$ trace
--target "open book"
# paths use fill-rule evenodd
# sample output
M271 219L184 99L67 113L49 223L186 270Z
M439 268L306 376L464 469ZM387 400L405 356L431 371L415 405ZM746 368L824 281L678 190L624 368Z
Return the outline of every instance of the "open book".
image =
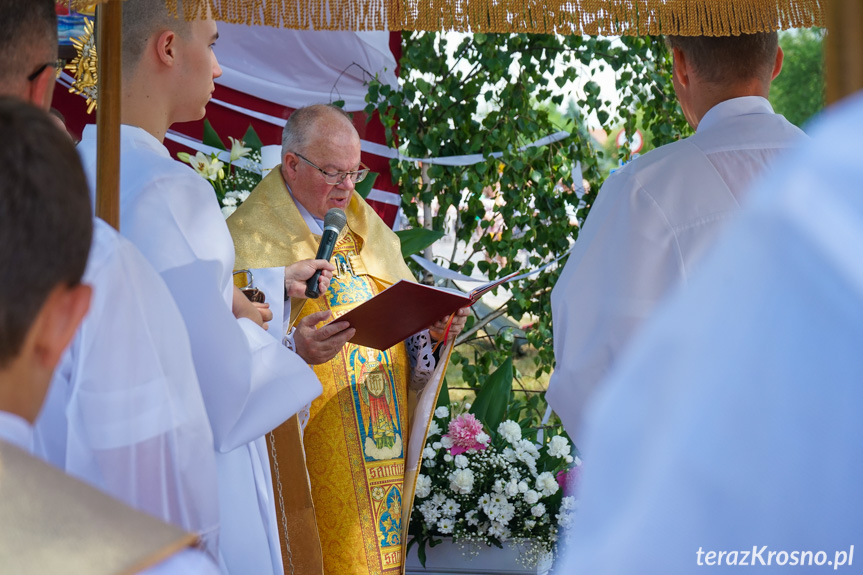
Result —
M437 287L401 280L382 292L332 321L347 321L357 330L350 342L356 344L380 350L385 350L429 327L436 321L476 302L486 293L516 276L517 272L479 286L467 294L455 289Z

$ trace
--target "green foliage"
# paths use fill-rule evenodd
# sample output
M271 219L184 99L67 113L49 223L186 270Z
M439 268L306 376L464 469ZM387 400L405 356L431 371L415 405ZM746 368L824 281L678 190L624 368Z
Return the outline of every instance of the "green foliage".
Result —
M204 119L202 143L205 145L222 150L226 150L225 146L218 134L209 121L210 120Z
M582 223L604 179L602 151L595 148L582 119L596 116L606 130L619 125L632 132L637 124L651 136L653 146L662 145L689 133L672 88L670 54L662 39L650 37L612 39L595 37L522 34L472 34L454 38L440 33L414 32L405 34L399 87L370 83L365 113L379 112L392 146L397 142L405 156L422 158L502 152L502 157L474 165L453 167L392 160L391 170L402 191L403 207L412 227L420 229L424 207L436 199L439 209L425 228L444 232L447 209L455 208L454 236L483 257L477 261L444 256L437 262L468 275L475 267L491 280L511 272L540 265L568 251L580 228L570 223L572 215ZM491 336L481 328L498 312L531 327L524 332L528 343L536 349L535 376L549 373L554 365L550 296L562 265L507 286L513 296L496 312L469 322L452 357L466 384L476 390L513 354L513 333L505 330ZM596 82L587 82L575 103L574 113L560 111L565 97L559 88L578 80L583 69L596 65L614 69L622 104L613 110ZM544 406L539 397L517 400L524 416L537 426ZM543 147L522 147L564 128L572 135L563 141ZM573 190L583 182L571 182L572 169L580 161L587 192L581 200ZM486 213L491 202L495 213Z
M366 177L362 181L355 184L355 189L362 198L366 199L371 191L376 180L379 174L376 172L372 172L370 171Z
M505 418L511 395L513 379L513 370L512 357L510 356L483 382L470 409L475 416L486 425L492 435L496 434L497 427Z
M791 122L800 127L823 108L825 103L824 58L823 44L824 31L820 29L799 29L779 33L780 45L784 52L783 70L771 85L770 100L776 112L782 114Z
M401 245L401 250L403 257L407 258L422 251L429 246L444 236L444 232L437 230L430 230L423 228L409 228L411 229L402 230L395 232L399 237Z

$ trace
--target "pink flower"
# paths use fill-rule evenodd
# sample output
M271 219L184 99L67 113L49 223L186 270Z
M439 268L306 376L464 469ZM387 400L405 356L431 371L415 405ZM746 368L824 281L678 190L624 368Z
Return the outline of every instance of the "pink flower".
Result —
M479 441L477 436L483 433L483 424L472 414L468 413L464 413L455 418L449 423L448 432L444 437L448 437L452 441L453 445L449 450L450 454L455 455L461 454L471 449L481 450L486 448L487 444Z
M581 466L577 466L569 469L558 472L556 476L557 481L563 492L564 496L576 496L580 482L581 470Z

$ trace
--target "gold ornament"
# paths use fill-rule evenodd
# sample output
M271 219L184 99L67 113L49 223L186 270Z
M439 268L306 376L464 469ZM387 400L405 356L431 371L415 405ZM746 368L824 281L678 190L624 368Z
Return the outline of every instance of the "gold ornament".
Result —
M93 21L85 18L85 35L71 41L77 52L77 56L64 68L74 74L74 80L69 90L72 93L83 95L87 101L87 113L90 114L97 106L98 88L97 54Z

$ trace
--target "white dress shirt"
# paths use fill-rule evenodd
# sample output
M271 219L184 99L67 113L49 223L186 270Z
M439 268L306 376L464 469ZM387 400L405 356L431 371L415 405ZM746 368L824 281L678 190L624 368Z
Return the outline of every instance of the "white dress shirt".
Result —
M165 280L185 320L189 333L194 361L215 440L219 478L221 530L220 537L221 556L229 573L283 573L265 434L292 416L321 393L322 388L312 369L249 319L235 319L232 314L234 247L212 188L188 166L171 158L167 149L145 130L124 124L121 128L121 233L133 242ZM94 125L86 127L79 148L87 172L92 177L96 168L96 142Z
M215 455L211 448L213 439L195 371L183 318L163 281L135 247L103 221L94 220L94 234L83 281L94 289L89 311L55 371L46 400L35 427L35 452L49 463L138 509L201 536L213 558L217 557L219 520Z
M863 363L860 352L863 330L863 196L860 192L863 169L855 137L863 128L863 97L829 113L812 131L813 139L778 163L775 172L754 190L739 219L730 226L684 290L678 290L648 322L592 404L585 424L585 446L591 457L585 465L572 555L558 573L647 574L700 573L708 564L710 573L740 573L744 550L758 573L860 572L863 525L863 417ZM819 550L833 566L814 567ZM792 568L794 554L808 566Z
M549 383L547 399L571 436L577 433L584 405L636 330L671 288L687 283L690 272L736 211L749 183L767 167L778 153L798 143L804 134L772 109L767 100L759 97L744 97L721 102L704 115L694 136L650 151L610 176L601 189L552 294L556 366Z

